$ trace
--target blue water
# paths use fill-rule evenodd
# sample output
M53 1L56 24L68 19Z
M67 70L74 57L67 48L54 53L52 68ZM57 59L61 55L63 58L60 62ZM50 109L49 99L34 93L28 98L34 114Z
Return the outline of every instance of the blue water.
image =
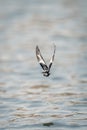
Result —
M37 130L74 130L87 130L87 12L87 0L79 0L75 1L67 0L30 0L4 0L0 2L0 130ZM36 45L38 45L44 58L48 64L53 52L53 42L56 46L56 52L55 59L53 65L51 69L51 75L48 77L43 77L41 68L37 61L35 51Z

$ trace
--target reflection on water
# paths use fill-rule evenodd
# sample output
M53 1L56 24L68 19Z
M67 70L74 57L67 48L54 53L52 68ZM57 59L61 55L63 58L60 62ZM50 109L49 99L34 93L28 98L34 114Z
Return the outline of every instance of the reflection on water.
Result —
M4 0L5 1L0 2L0 129L15 130L19 129L24 130L29 130L29 128L32 130L39 129L37 130L50 129L57 129L72 130L73 128L79 130L86 130L87 124L87 53L86 55L87 47L87 36L86 21L87 14L86 8L87 0L80 1L60 0L53 0L43 1L35 0L31 1L23 0L19 1L15 0L8 1ZM47 78L42 76L40 66L38 65L35 53L35 49L36 45L39 45L44 56L47 62L49 62L49 57L51 57L53 50L53 43L55 43L57 48L56 53L54 64L53 64L50 77Z

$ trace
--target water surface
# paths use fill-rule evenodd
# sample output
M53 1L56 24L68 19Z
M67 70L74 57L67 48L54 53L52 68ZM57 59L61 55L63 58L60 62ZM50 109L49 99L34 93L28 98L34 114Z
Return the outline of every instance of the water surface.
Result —
M73 0L43 0L45 1L34 0L30 1L26 0L10 0L8 1L4 0L0 2L0 130L37 130L55 130L73 130L73 129L80 130L87 130L87 27L87 0L80 1L82 0L71 1ZM44 57L48 64L53 52L53 42L56 46L56 51L55 60L52 67L50 77L47 78L42 76L41 69L36 59L35 48L37 44L39 46Z

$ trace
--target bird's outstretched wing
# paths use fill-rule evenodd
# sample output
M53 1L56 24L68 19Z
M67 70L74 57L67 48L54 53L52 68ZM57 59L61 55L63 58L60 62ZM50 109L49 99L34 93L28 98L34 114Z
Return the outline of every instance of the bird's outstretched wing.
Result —
M54 59L56 48L55 44L54 46L54 50L53 55L50 61L49 66L49 72L50 70L50 69L54 60Z
M48 68L45 62L45 61L42 56L40 52L40 50L38 46L36 46L36 56L39 63L44 71L48 70Z

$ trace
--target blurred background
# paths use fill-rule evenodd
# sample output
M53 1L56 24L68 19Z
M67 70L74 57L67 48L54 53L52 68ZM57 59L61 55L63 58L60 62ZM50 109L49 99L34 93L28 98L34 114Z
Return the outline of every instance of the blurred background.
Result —
M77 130L87 130L87 0L0 0L0 130L19 130L17 129L25 130L29 130L29 128L32 130L38 129L42 130L46 129L72 130L73 128ZM35 49L37 44L39 46L43 56L48 65L51 57L53 53L53 42L56 46L56 53L54 62L51 71L51 76L46 78L42 74L42 70L37 61L36 56Z

